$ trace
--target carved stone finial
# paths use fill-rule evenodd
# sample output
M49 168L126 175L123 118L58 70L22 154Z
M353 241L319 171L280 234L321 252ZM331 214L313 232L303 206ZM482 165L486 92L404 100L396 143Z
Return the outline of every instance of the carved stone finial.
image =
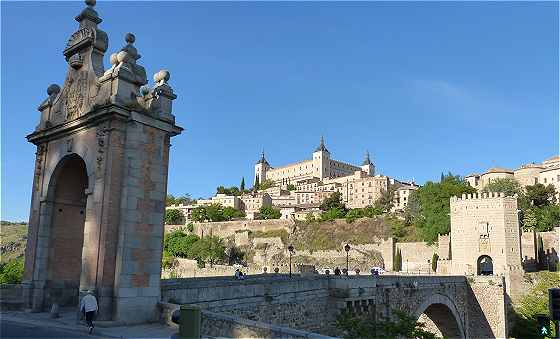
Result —
M133 44L135 41L135 35L129 32L125 36L125 41L129 44Z
M55 84L51 84L47 89L47 93L49 97L55 95L59 93L60 91L61 90L59 85Z
M150 93L150 89L149 86L145 85L140 87L140 92L142 96L145 96L149 94Z
M123 51L127 52L128 56L131 60L130 61L134 60L134 62L140 58L141 57L138 53L136 48L135 48L133 44L136 40L135 35L129 32L125 36L125 40L127 44L120 50ZM123 62L121 61L119 60L119 62Z
M96 0L85 0L85 4L90 7L94 7L96 4Z
M154 80L157 85L160 85L165 84L169 81L170 77L170 75L169 71L165 70L161 70L154 74Z

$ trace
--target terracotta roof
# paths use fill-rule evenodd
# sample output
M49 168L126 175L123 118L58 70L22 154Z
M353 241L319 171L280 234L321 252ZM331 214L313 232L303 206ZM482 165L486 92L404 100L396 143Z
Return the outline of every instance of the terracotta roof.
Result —
M491 168L487 171L485 173L512 173L514 172L510 170L505 168L499 167L494 167L492 168Z

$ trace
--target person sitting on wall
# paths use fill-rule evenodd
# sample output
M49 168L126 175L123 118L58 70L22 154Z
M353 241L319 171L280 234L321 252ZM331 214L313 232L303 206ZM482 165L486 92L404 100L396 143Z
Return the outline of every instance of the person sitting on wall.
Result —
M341 274L341 270L337 267L335 267L334 274L335 275L340 276Z
M244 280L245 278L245 276L241 270L239 273L239 275L238 279L240 280Z
M241 271L238 269L236 269L235 274L234 273L235 278L239 280L240 278Z

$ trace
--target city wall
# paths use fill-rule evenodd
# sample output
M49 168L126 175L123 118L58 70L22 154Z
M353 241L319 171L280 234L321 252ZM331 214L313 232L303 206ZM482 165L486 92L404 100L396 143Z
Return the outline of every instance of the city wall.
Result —
M281 219L274 219L270 220L241 220L217 222L193 223L194 228L193 232L199 236L206 235L212 235L224 238L235 236L236 232L247 231L256 232L258 231L265 232L273 230L277 230L284 229L290 232L295 224L295 222L291 220ZM165 225L166 233L178 228L184 228L186 225Z
M555 227L552 231L546 232L542 232L524 231L521 236L522 258L523 267L525 271L536 271L538 268L539 253L538 255L539 241L542 240L542 248L543 254L541 259L543 262L541 267L546 268L550 265L558 267L559 259L559 255L560 227Z
M402 271L407 272L412 272L416 271L423 272L431 272L431 262L433 254L438 252L437 246L431 246L424 242L407 242L405 243L396 243L396 249L401 251L402 261Z

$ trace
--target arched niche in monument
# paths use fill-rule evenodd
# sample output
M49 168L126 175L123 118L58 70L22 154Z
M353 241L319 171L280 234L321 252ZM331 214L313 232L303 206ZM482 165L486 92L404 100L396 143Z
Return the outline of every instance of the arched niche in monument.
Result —
M63 53L68 66L63 86L51 85L47 87L47 98L39 105L40 121L34 132L27 136L28 141L37 146L23 284L25 305L33 311L47 311L54 302L64 305L78 305L79 294L92 289L99 300L100 320L115 320L130 323L155 320L157 304L160 300L160 278L164 215L168 168L170 138L182 132L172 113L172 103L176 96L169 84L170 74L165 69L154 74L154 84L149 86L145 70L138 62L140 55L134 45L136 38L131 32L125 35L124 46L110 56L110 69L104 69L103 56L108 48L108 35L97 27L102 21L95 9L95 0L86 0L86 6L75 19L80 26L69 38Z

